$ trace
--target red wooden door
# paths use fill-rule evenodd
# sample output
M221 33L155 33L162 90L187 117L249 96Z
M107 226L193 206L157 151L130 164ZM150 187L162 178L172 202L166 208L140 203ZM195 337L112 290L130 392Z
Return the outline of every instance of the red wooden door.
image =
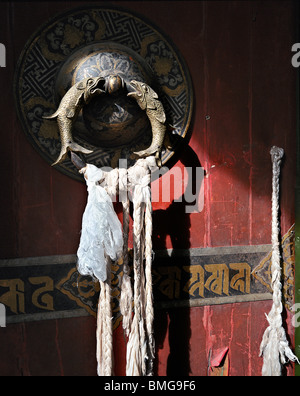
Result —
M152 184L152 192L158 199L153 204L153 246L157 255L153 270L156 300L155 323L156 352L155 373L159 375L260 375L263 360L259 356L259 345L267 324L265 316L271 308L270 291L267 283L271 234L271 162L269 152L272 145L283 147L285 152L281 181L281 232L287 247L285 261L291 265L289 277L293 294L293 225L295 221L294 189L296 170L296 71L291 64L291 47L295 40L294 2L290 1L263 2L255 1L180 1L139 2L115 1L111 4L140 14L155 24L171 38L183 56L189 68L194 88L194 108L188 145L184 146L172 170L174 177L168 173ZM6 328L0 328L4 342L0 346L0 375L95 375L95 317L82 301L59 289L66 278L71 279L73 264L69 255L75 255L79 243L81 220L86 198L85 186L50 167L34 150L26 139L16 113L12 85L16 63L27 40L42 23L59 12L85 4L81 2L37 2L33 3L12 2L0 4L0 37L6 47L6 68L0 68L2 94L0 98L2 143L0 156L2 167L0 300L9 307L11 318ZM184 188L197 187L196 170L199 166L205 170L199 191L204 199L199 211L189 213L187 201L176 202L184 190L178 188L178 179L192 169ZM125 344L120 323L115 328L115 373L123 376L125 364ZM293 296L286 291L285 325L292 344L294 333L289 310ZM53 257L61 257L63 268L59 282L52 272ZM168 201L163 203L161 186L171 185L175 185ZM55 313L66 300L71 307L64 315ZM288 364L285 372L288 376L293 374L293 366ZM39 271L39 257L48 257ZM34 314L30 315L28 306L34 306Z

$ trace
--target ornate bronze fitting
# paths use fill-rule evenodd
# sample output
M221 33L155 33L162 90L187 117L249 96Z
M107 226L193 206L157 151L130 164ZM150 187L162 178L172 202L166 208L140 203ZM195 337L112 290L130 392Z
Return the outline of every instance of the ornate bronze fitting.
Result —
M133 165L137 158L146 154L153 149L158 161L164 166L188 138L187 132L191 120L193 103L192 86L188 70L180 54L172 42L159 30L141 17L115 7L113 9L93 5L71 9L46 21L28 41L21 55L16 69L14 88L16 108L24 131L30 143L49 164L56 163L55 169L77 180L83 181L68 154L73 149L80 148L84 155L88 153L86 159L95 166L115 168L119 163L119 159L126 159L128 167ZM157 94L157 98L147 97L145 110L140 96L132 94L138 90L132 81L145 84ZM70 90L85 79L95 79L100 77L99 86ZM163 114L167 117L165 122L160 121ZM153 103L158 107L154 109L150 108ZM57 122L44 116L56 118Z
M58 125L60 133L61 145L60 157L52 164L55 165L61 162L67 157L68 151L74 151L86 154L92 153L93 152L74 142L72 134L72 127L78 116L80 111L84 105L89 103L94 96L106 93L103 89L105 80L102 76L95 78L87 78L81 81L70 88L61 101L59 106L56 112L50 116L44 116L45 119L52 119L57 118Z
M101 76L94 78L85 78L70 88L62 99L56 112L50 116L44 116L45 119L52 119L57 118L61 142L61 151L59 157L53 165L59 164L67 157L68 151L80 152L87 155L93 152L74 142L72 132L72 127L84 105L88 104L94 96L106 94L114 95L126 87L128 91L127 96L134 98L141 109L146 111L146 114L150 122L152 130L152 141L150 146L146 149L138 152L134 152L137 158L155 155L158 167L162 165L160 156L164 141L166 129L165 123L166 117L162 103L159 101L157 93L146 83L132 80L127 84L120 75L110 75L106 78Z
M139 106L143 110L145 110L150 122L152 130L152 142L150 146L145 150L140 151L134 153L139 157L146 157L155 154L158 166L161 167L162 166L161 159L161 151L163 146L166 130L166 117L164 109L162 104L158 97L157 93L149 86L147 84L133 80L129 83L134 90L128 93L128 96L135 98Z

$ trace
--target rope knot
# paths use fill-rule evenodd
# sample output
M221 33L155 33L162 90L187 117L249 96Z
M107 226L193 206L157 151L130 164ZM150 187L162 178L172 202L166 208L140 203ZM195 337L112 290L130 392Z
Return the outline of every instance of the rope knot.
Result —
M135 164L133 167L128 170L128 180L134 192L134 195L140 195L144 196L146 192L147 191L143 191L150 187L151 177L149 166L148 163L145 159L139 159ZM141 200L144 201L144 199Z
M105 188L107 192L111 197L116 195L118 191L119 183L119 169L117 168L114 169L107 172L105 171L103 171L104 176L104 180L101 184L101 186Z
M286 361L285 357L292 361L298 361L298 358L294 355L289 346L284 329L282 325L282 297L281 272L279 242L280 223L279 218L279 184L280 166L281 160L284 154L284 149L273 146L270 151L273 168L272 187L272 263L271 267L273 298L273 303L270 313L266 315L269 325L265 331L263 337L260 347L260 355L264 357L262 372L263 376L281 376L281 367L280 363L284 364Z
M278 162L283 158L284 154L284 149L282 148L276 147L278 146L273 146L270 151L271 158L272 162Z

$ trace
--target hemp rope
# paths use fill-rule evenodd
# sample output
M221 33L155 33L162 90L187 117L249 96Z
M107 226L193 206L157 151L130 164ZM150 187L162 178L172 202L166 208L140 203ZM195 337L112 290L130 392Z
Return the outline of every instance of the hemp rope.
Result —
M139 160L129 169L117 168L109 172L101 172L101 185L110 197L118 194L123 206L123 277L121 286L120 309L123 319L123 328L128 338L126 358L126 375L136 376L145 375L152 375L154 354L153 317L154 318L151 269L152 265L152 227L151 182L150 171L156 169L156 162L154 156ZM98 304L96 339L97 372L99 376L113 376L113 331L111 298L111 269L112 261L109 256L105 255L107 274L107 278L103 280L99 279L100 285L100 292ZM129 195L130 188L132 190L133 212L133 239L134 255L133 264L134 286L134 296L132 296L131 280L129 274L128 253L129 215L130 204ZM134 301L134 315L132 321L132 301ZM86 168L82 168L81 173L86 173ZM83 259L82 270L85 265Z
M112 319L111 298L111 294L110 275L108 275L108 279L104 282L100 281L100 293L98 305L97 326L96 338L97 342L97 372L99 376L113 376L113 338Z
M123 208L123 276L121 286L120 309L121 315L123 316L122 325L127 337L129 333L132 321L132 302L133 298L132 293L130 274L130 269L128 263L128 237L129 233L130 211L130 203L128 195L127 187L128 183L127 178L127 170L123 168L119 168L119 199L121 200Z
M148 341L148 357L149 361L148 366L148 373L150 376L153 372L153 363L155 350L154 335L153 328L154 314L153 301L152 278L152 217L151 192L149 187L147 194L147 199L145 211L145 244L146 242L145 251L145 276L146 286L145 290L146 294L146 326Z
M97 362L97 372L99 376L113 376L113 318L111 302L112 298L111 293L111 272L112 260L106 255L107 267L107 279L104 281L99 280L100 286L100 292L98 305L97 326L96 336L97 346L96 352ZM117 189L119 181L119 174L117 168L110 172L103 172L104 178L101 184L109 195L111 198L117 194Z
M154 351L153 326L153 308L152 285L151 267L152 261L152 215L150 181L150 168L154 167L155 161L154 157L149 157L145 159L138 160L134 166L128 170L128 180L129 184L132 188L132 197L134 210L133 215L133 235L134 257L133 263L134 275L134 316L130 331L127 347L127 353L126 374L131 376L148 375L152 375ZM143 264L145 260L145 269Z
M112 201L112 197L116 195L119 179L119 172L115 169L110 172L106 172L90 164L79 171L84 174L88 189L88 202L83 217L80 244L77 252L78 260L78 271L83 275L89 275L99 280L100 290L98 305L97 319L96 342L97 372L99 376L111 376L113 373L113 337L111 295L111 272L112 260L117 260L122 254L123 242L122 227L113 208Z
M268 315L266 315L269 325L264 333L260 347L260 356L263 356L262 376L281 376L281 365L286 363L286 357L291 361L300 363L297 358L290 349L282 323L282 291L281 276L282 272L280 263L281 259L279 247L280 247L279 235L280 231L279 210L279 186L280 166L282 158L284 154L284 149L273 146L270 151L272 162L272 171L273 175L272 180L272 263L271 267L273 298L273 305Z

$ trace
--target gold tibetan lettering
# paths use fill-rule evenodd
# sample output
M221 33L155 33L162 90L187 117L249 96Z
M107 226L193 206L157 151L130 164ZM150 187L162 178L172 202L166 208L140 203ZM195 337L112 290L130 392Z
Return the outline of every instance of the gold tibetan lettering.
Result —
M31 284L36 285L43 285L43 286L35 290L32 295L32 301L33 305L41 309L48 310L54 310L53 305L53 296L46 292L53 291L53 281L50 277L46 276L41 276L43 277L31 277L28 279Z
M167 275L167 279L164 280L160 282L158 287L160 291L170 299L179 298L180 296L180 285L181 273L180 268L176 267L166 266L168 267L163 267L159 268L159 273L162 275Z
M25 313L25 309L24 288L24 282L20 279L5 279L0 281L0 287L8 288L10 290L0 296L0 302L10 308L12 312L16 314L21 313Z
M183 290L193 297L204 297L204 270L201 265L192 265L190 266L184 266L183 269L187 272L191 274L191 276L187 283L185 285Z
M239 272L232 277L230 283L230 287L235 290L237 290L241 292L249 294L250 292L250 285L251 267L246 263L230 263L230 268Z
M204 286L208 290L216 294L220 295L224 294L228 295L229 293L229 270L226 264L209 264L204 266L206 272L211 272L212 274L207 280Z

